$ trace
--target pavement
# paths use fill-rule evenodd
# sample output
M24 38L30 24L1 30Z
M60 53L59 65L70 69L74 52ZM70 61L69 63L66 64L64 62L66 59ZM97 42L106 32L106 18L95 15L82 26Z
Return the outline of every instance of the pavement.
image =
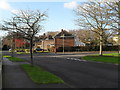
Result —
M79 59L73 59L73 55L71 60L69 57L74 54L67 54L67 58L65 55L58 54L57 55L48 53L36 53L38 54L34 54L34 64L43 68L55 74L63 79L66 83L67 84L59 84L37 85L31 81L21 69L18 63L14 63L9 61L9 60L4 59L3 64L3 88L118 88L118 74L119 70L118 69L118 65L102 63L92 62L86 61ZM28 55L19 55L15 54L15 57L23 58L24 59L28 62L30 62L30 56ZM75 56L75 58L80 57L79 55L86 55L86 53L82 54L77 55L79 56ZM9 55L11 53L5 53L5 55ZM60 57L58 56L60 55ZM55 57L56 56L58 57Z
M2 89L2 53L0 48L0 90Z
M3 79L3 83L2 81L3 87L2 85L3 89L8 88L68 88L68 86L64 84L39 84L33 83L23 70L21 69L19 65L22 64L26 64L29 62L25 62L21 63L17 62L17 63L9 61L7 58L4 58L3 63L3 77L4 75Z
M2 89L2 61L0 61L0 90Z

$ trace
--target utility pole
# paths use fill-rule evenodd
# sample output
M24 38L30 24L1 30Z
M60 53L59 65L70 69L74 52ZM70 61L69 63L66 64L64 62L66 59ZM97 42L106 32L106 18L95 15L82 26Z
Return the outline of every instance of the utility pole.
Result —
M63 37L63 55L64 53L64 33L62 37Z
M43 41L43 53L44 51L44 39Z
M2 37L0 37L0 63L3 59L2 54Z

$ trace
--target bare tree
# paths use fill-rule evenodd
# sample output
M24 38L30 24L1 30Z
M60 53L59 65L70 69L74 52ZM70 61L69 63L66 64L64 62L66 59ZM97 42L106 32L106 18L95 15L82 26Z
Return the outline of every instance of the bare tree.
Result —
M113 31L114 29L114 33L115 31L118 36L118 43L117 41L118 45L118 53L120 53L120 1L118 0L115 1L117 2L113 1L115 2L106 2L106 6L107 4L108 6L112 11L112 15L111 13L112 18L111 16L112 24L110 24L112 28Z
M20 10L18 14L14 14L14 15L11 20L7 21L4 22L9 26L7 26L8 30L11 30L11 28L13 32L17 32L15 31L22 33L25 39L29 40L30 42L30 49L31 63L33 66L33 49L32 51L33 45L33 41L36 34L41 30L42 30L42 22L47 19L44 19L47 17L46 12L41 13L39 10L34 11L30 10ZM14 27L14 31L13 29Z
M89 30L84 30L80 29L82 30L70 30L69 32L75 36L79 38L79 40L87 45L88 44L93 45L97 45L98 44L98 40L96 40L98 37L99 36L95 33Z
M120 35L120 26L119 28L120 24L120 20L119 22L120 16L120 1L115 1L117 2L113 1L115 2L107 2L104 4L108 5L109 9L112 10L111 14L112 18L111 16L112 23L109 25L111 25L113 30L116 30Z
M98 34L99 36L100 45L99 43L100 46L100 50L99 54L102 55L102 49L104 38L104 34L111 29L109 28L111 27L109 27L112 22L111 21L111 9L109 9L109 7L105 4L103 2L99 2L95 1L97 2L93 1L95 2L88 2L83 5L84 6L79 5L75 11L77 18L75 21L77 22L77 26L78 24L79 26L88 30L88 29Z
M58 32L59 31L53 31L55 32L50 31L45 34L48 36L50 35L54 37Z

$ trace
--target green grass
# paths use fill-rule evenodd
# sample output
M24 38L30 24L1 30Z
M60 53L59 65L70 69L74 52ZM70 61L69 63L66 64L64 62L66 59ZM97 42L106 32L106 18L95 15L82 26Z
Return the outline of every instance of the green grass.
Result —
M109 54L104 54L102 55L109 56L120 56L120 54L116 53L111 53Z
M35 51L39 53L46 52L50 52L48 51Z
M25 60L19 58L8 56L3 56L9 59L10 61L15 62L24 62Z
M32 81L39 84L43 84L54 83L64 83L64 81L55 75L37 66L33 66L29 64L22 64L21 66L31 79Z
M29 54L29 52L15 52L18 54Z
M110 54L103 54L103 56L95 55L86 56L82 57L82 59L90 61L95 61L104 62L108 63L109 61L109 63L120 64L120 57L117 53L114 53Z
M18 54L29 54L31 52L15 52ZM50 51L37 51L35 52L41 53L46 52L46 53Z

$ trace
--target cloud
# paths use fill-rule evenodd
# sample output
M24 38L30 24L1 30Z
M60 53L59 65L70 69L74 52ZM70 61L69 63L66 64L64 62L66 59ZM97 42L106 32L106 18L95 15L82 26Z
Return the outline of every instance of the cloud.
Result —
M6 1L13 2L70 2L74 0L8 0ZM82 2L86 2L86 0L76 0L74 1Z
M89 0L87 1L96 2L118 2L120 0Z
M7 10L11 12L12 13L13 13L17 14L18 12L19 11L11 7L11 5L5 0L0 0L0 9Z
M13 9L9 10L12 12L10 13L18 14L19 12L19 10Z
M73 9L77 7L78 6L77 2L73 1L72 2L66 3L64 3L64 7L67 8Z
M0 9L9 10L11 9L11 6L9 4L9 2L8 4L6 0L0 0Z

